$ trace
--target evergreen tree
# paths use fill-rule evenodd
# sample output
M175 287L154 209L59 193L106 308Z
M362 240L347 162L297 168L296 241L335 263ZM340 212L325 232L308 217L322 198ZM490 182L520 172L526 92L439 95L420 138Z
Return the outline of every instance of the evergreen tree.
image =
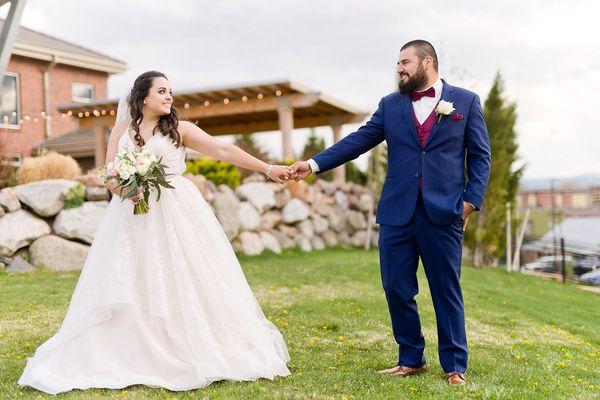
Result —
M501 256L505 250L506 239L505 235L506 203L510 202L514 211L519 182L524 170L524 166L516 167L518 146L516 138L515 125L517 116L515 103L509 103L503 97L503 81L499 72L484 104L483 112L490 140L492 156L491 161L491 173L484 202L481 211L475 213L470 220L464 240L466 246L470 248L474 265L479 266L484 262L488 262Z
M326 149L325 141L322 137L318 137L315 132L315 129L313 128L309 137L302 152L301 160L307 160ZM322 179L330 181L333 180L333 171L329 170L319 175L317 179ZM312 179L306 181L311 183Z
M236 135L234 144L238 147L255 157L266 162L270 160L268 155L256 142L253 136L249 134L245 135ZM255 172L242 168L240 168L242 179L248 176L253 174Z

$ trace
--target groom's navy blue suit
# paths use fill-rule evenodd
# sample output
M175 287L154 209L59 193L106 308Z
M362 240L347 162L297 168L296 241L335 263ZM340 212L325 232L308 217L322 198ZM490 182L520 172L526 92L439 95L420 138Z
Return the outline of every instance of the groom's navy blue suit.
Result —
M376 222L380 224L379 246L382 281L388 303L395 340L399 345L399 364L410 367L420 367L425 361L423 353L425 345L414 295L418 293L416 273L419 257L421 257L429 285L437 320L440 362L445 372L464 372L467 367L467 346L462 295L459 282L462 252L462 221L463 201L467 201L479 209L482 205L489 177L491 160L490 145L479 98L475 93L450 85L443 81L441 100L453 103L455 111L433 126L423 147L419 140L410 95L397 92L382 98L376 111L365 125L313 158L318 165L320 173L348 162L385 140L388 146L388 170L378 206Z

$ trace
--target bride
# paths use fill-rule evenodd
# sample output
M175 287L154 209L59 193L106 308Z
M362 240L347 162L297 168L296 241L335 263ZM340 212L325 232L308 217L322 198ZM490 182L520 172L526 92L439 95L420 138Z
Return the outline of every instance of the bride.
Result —
M103 216L71 299L65 318L56 334L37 348L33 356L27 358L27 364L18 382L22 386L30 386L51 394L86 388L122 388L136 384L182 391L204 387L217 380L247 381L291 374L286 365L290 359L286 345L279 331L263 314L246 280L239 263L219 222L195 185L184 177L186 147L251 170L264 172L277 183L286 182L291 174L287 166L269 165L233 145L214 138L190 122L178 121L169 82L163 73L152 71L141 74L135 81L127 102L120 102L117 121L109 137L106 162L113 161L116 152L134 150L136 146L151 149L167 166L168 179L175 189L163 189L160 200L156 201L156 192L152 192L148 202L150 210L147 214L133 215L134 201L120 201L120 190L111 184L106 185L114 194Z

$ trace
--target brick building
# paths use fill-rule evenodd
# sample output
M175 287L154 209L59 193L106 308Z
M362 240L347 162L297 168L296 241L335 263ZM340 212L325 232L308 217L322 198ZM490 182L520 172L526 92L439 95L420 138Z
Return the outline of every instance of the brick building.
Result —
M47 140L58 137L76 129L79 125L76 119L66 117L57 108L60 104L92 102L107 98L107 80L111 74L123 72L127 65L121 61L57 38L29 29L21 27L11 53L11 58L2 82L2 91L0 97L0 137L2 152L17 165L23 157L31 154L33 149ZM4 21L0 20L0 29Z

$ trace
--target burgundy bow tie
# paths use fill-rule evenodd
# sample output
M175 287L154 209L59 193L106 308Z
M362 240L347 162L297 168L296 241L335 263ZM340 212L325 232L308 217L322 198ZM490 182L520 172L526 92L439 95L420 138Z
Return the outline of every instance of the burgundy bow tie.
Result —
M430 87L430 88L422 92L411 92L410 95L413 102L419 100L423 97L435 97L435 91L434 87Z

